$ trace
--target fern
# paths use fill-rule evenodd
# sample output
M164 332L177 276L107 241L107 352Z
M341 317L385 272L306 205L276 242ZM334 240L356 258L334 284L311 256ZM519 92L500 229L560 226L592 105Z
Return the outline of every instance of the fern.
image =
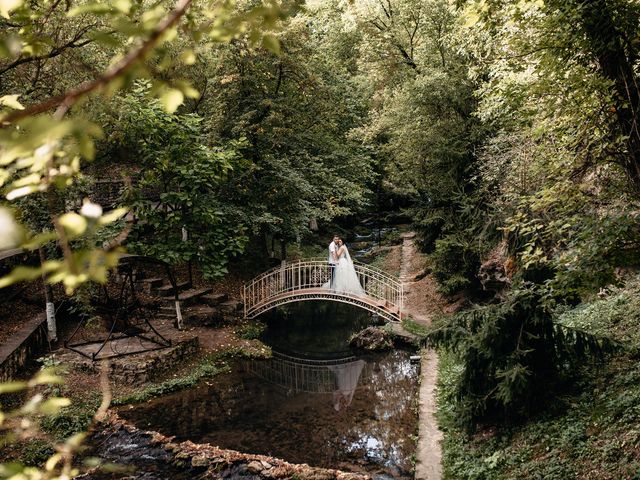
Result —
M453 396L458 406L460 422L470 428L482 421L507 421L529 415L551 398L549 392L556 388L586 359L602 359L604 354L619 347L614 342L576 329L572 329L554 322L552 309L548 306L538 288L533 285L523 285L520 289L514 290L504 303L478 308L441 320L427 337L427 343L445 348L456 354L462 362L463 370L453 390Z

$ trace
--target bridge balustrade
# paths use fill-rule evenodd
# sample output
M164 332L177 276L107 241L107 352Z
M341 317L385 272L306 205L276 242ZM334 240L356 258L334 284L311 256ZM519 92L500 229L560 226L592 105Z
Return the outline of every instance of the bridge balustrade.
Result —
M292 262L286 262L260 275L244 286L244 296L245 316L252 318L265 311L282 304L306 300L331 300L354 304L379 314L391 321L400 321L403 302L403 285L397 278L383 271L359 262L354 262L355 271L366 295L360 296L343 292L337 292L329 288L331 268L325 258Z

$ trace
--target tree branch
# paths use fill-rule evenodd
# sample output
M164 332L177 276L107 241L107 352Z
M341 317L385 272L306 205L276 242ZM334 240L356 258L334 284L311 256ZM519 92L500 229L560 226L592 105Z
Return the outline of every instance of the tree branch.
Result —
M2 75L8 71L26 63L43 60L50 59L60 55L66 50L70 48L80 48L92 42L92 39L86 39L80 42L76 43L80 37L76 36L70 41L65 44L55 48L47 54L43 55L19 58L0 70L0 75Z
M147 40L142 43L138 48L130 52L118 62L106 70L103 75L94 80L86 82L67 92L21 110L14 111L2 119L1 129L21 119L44 112L53 108L58 107L55 114L58 119L81 98L107 85L117 78L146 56L156 45L160 40L165 31L176 25L194 0L178 0L174 10L158 24Z

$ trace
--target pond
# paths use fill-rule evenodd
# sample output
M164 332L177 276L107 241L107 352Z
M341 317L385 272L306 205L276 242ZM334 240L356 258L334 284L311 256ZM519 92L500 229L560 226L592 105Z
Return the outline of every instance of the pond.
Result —
M410 352L401 350L362 356L348 347L349 337L372 322L368 313L351 306L327 302L309 302L292 306L269 317L263 340L273 348L274 356L268 360L246 360L237 362L231 373L217 377L195 388L160 398L133 408L123 408L119 413L138 427L176 436L177 441L188 440L246 452L270 455L292 462L365 473L380 478L412 478L412 457L415 451L417 377L417 367L409 362Z

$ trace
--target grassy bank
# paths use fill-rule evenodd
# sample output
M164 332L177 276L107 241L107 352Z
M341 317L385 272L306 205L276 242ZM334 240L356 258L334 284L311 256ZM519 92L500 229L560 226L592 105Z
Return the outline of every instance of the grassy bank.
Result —
M203 379L210 378L220 374L229 372L231 368L229 361L234 358L241 357L250 357L254 355L240 348L235 348L217 353L207 355L202 359L185 375L156 384L149 385L131 394L117 398L112 401L112 406L118 406L144 402L156 397L169 394L195 386Z
M558 322L622 342L625 348L601 364L584 365L571 391L565 392L541 414L524 424L507 428L484 427L470 437L455 425L455 414L450 395L461 368L452 354L440 352L438 412L439 423L444 431L443 460L446 479L559 479L640 479L640 366L636 358L640 343L640 281L637 277L622 288L612 290L605 296L559 314Z

